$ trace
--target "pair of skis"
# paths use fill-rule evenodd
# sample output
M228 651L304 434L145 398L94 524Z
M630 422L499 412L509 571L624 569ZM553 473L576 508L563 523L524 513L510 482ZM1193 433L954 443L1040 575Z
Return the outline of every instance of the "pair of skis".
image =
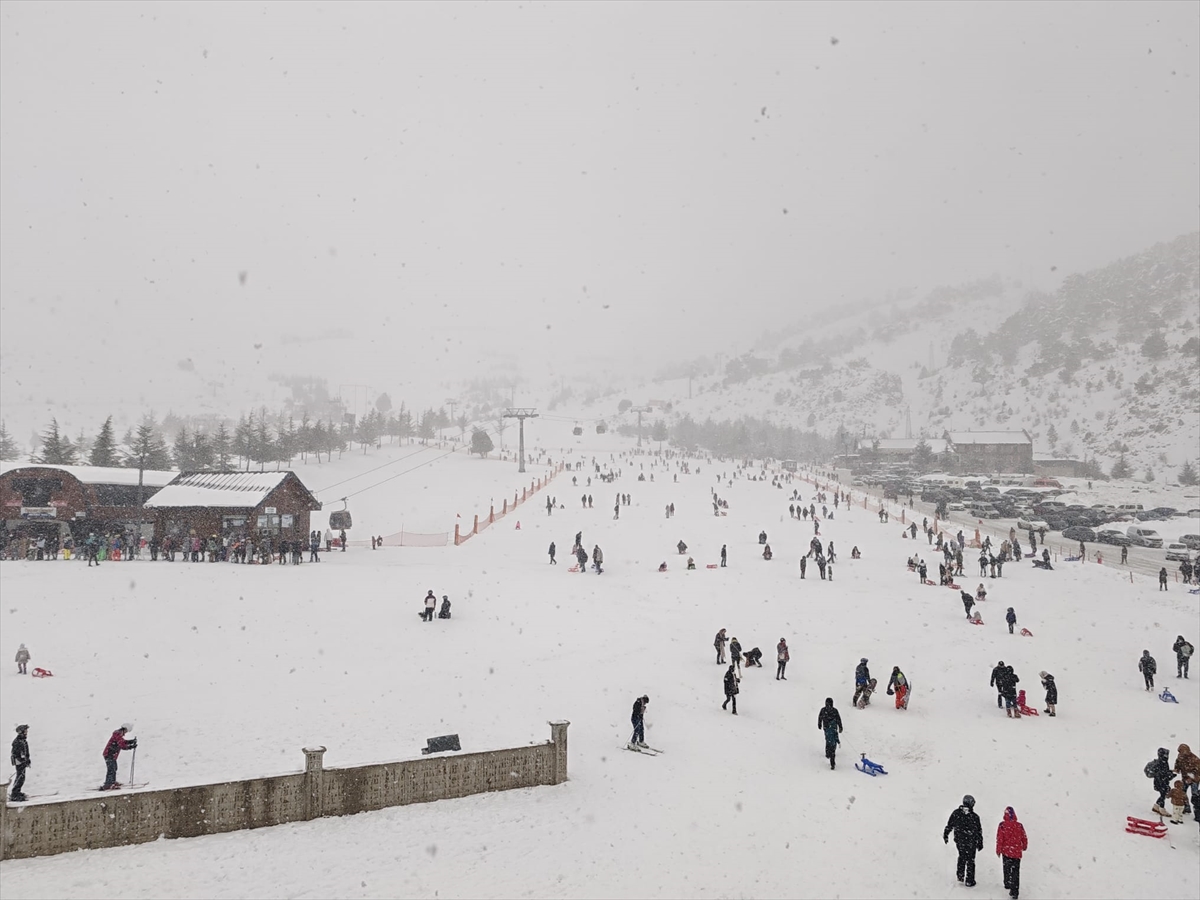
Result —
M650 756L657 756L664 752L663 750L647 746L643 747L630 742L625 745L624 749L634 752Z

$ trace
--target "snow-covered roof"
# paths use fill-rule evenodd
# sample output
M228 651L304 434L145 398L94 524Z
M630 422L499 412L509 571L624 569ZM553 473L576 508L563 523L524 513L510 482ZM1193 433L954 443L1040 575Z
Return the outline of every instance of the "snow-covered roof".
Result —
M983 431L977 432L968 431L964 432L947 432L947 436L954 445L975 444L1032 444L1030 437L1023 431L1010 432L996 431Z
M882 451L914 451L921 438L907 438L905 439L878 439L878 449ZM947 442L943 439L925 439L926 443L934 454L939 454L947 451ZM875 443L875 439L860 439L858 446L859 450L871 450Z
M36 469L60 471L70 474L83 484L94 485L114 485L137 486L140 473L137 468L85 466L69 465L54 465L14 462L0 462L0 475L19 469ZM143 470L143 485L150 487L164 487L173 481L180 473L173 471Z
M148 500L145 505L152 508L211 507L240 508L252 508L257 506L291 474L287 471L272 472L243 472L191 473L180 476L177 481L165 487Z

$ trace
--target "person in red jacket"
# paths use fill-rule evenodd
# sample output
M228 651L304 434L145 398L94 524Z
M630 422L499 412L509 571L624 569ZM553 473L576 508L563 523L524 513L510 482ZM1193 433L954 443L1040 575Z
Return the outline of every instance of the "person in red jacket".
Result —
M998 826L996 840L996 855L1002 859L1004 885L1013 900L1018 900L1019 894L1020 866L1022 854L1028 847L1027 836L1022 824L1018 821L1013 807L1007 807L1004 814L1004 819Z
M124 749L135 749L137 745L137 738L126 739L125 735L134 728L131 723L126 723L113 732L104 749L103 754L106 764L106 779L100 790L109 790L118 786L116 779L119 753Z

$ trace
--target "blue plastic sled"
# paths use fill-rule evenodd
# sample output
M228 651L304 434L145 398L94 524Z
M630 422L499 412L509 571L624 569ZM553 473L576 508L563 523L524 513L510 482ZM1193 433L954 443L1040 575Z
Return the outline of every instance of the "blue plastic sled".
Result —
M1164 702L1174 703L1178 703L1178 701L1168 688L1164 688L1159 697L1160 700Z
M859 771L872 776L873 777L882 774L887 776L888 773L882 766L868 759L862 753L860 763L855 763L855 768Z

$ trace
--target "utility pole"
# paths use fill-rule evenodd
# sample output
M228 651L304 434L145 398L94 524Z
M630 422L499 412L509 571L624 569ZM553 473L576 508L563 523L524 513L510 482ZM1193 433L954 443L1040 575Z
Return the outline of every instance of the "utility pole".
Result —
M538 417L538 414L534 408L524 408L508 407L503 414L501 418L518 418L519 426L519 473L525 473L524 424L525 419Z
M654 408L647 406L642 407L635 407L631 409L632 412L636 412L638 416L637 434L638 438L637 445L639 449L642 445L642 414L652 412Z

